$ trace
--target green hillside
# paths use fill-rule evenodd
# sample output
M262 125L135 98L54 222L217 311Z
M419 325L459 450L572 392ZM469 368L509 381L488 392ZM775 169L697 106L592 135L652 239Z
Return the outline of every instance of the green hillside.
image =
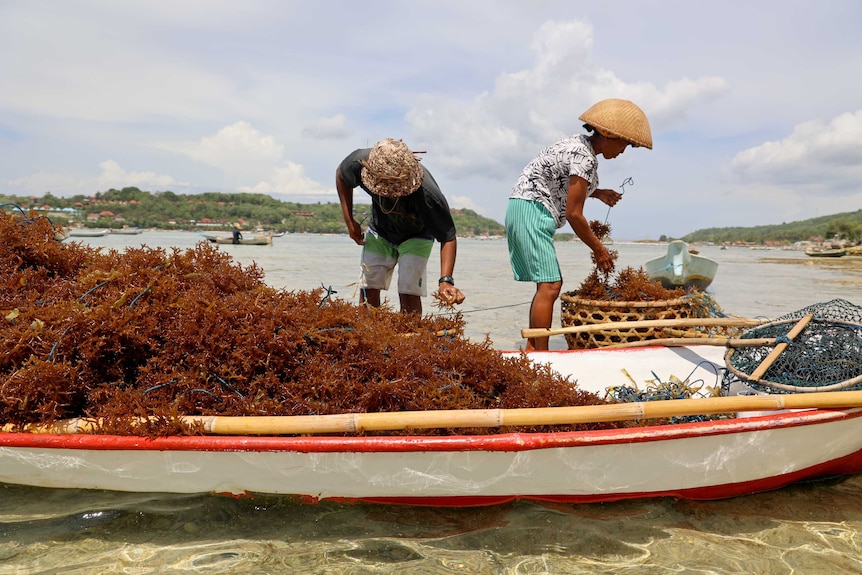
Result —
M152 193L132 187L113 189L90 196L79 195L67 198L58 198L49 193L41 197L0 196L0 203L17 205L26 210L37 209L46 214L54 223L64 225L79 225L98 228L115 228L123 226L166 229L199 229L203 227L229 228L234 222L241 222L245 229L260 228L276 232L343 233L346 229L339 203L304 204L280 201L264 194L228 193L208 193L189 195L177 194L169 191ZM467 209L451 210L459 236L504 235L503 225ZM370 204L354 204L354 215L360 223L370 215Z
M340 205L336 202L308 204L281 201L264 194L230 193L177 194L169 191L148 193L132 186L119 190L113 189L90 196L79 195L67 198L58 198L49 193L39 197L0 196L0 203L15 205L27 210L38 209L58 224L106 228L129 227L173 229L226 228L238 221L247 229L260 228L277 232L342 233L346 231ZM783 224L747 227L708 228L692 232L679 239L689 242L735 243L742 242L753 244L776 243L790 243L838 237L850 241L862 242L862 209ZM505 236L504 225L467 209L451 210L459 236ZM354 209L356 219L362 223L370 214L370 204L355 204ZM673 239L662 236L661 241Z
M862 210L817 217L800 221L771 225L748 227L709 228L696 231L679 238L687 242L705 242L724 243L743 242L757 244L769 242L785 243L789 244L800 241L814 241L833 238L837 235L841 239L859 242L862 238Z

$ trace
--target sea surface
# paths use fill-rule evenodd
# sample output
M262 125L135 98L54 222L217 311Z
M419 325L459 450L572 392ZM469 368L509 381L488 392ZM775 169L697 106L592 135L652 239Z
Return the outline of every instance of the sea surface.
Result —
M23 574L181 573L256 574L292 573L325 574L440 574L451 573L500 574L862 574L862 476L799 484L779 491L714 502L697 502L663 499L580 505L514 503L483 508L456 509L333 503L303 504L286 497L231 498L222 496L121 493L40 489L0 484L0 575ZM802 251L709 246L696 246L700 253L719 262L718 274L708 290L726 314L772 319L809 305L841 298L862 306L862 258L809 258ZM504 240L459 239L455 281L468 298L460 308L467 323L465 337L479 341L489 338L497 350L521 349L534 285L513 281ZM274 239L273 246L218 246L245 266L255 264L265 271L264 282L284 290L328 289L337 297L358 303L359 249L347 236L290 234ZM128 247L191 247L204 238L193 232L146 231L138 235L112 235L72 240L121 252ZM575 290L591 268L588 249L577 241L557 245L564 276L564 291ZM663 245L618 242L609 247L620 253L616 268L637 267L666 252ZM436 248L429 264L429 280L437 279L439 261ZM551 349L566 349L564 336L552 336ZM426 313L442 313L429 297L423 299ZM385 295L397 310L397 293L394 287Z

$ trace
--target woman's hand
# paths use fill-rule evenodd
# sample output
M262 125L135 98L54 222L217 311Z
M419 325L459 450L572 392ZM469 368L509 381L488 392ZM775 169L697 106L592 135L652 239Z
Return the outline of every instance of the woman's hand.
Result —
M607 249L602 245L599 249L594 250L593 254L596 266L598 270L604 273L609 273L613 271L615 266L614 261L611 257Z
M622 194L611 189L596 189L591 196L600 200L607 205L611 207L615 206L620 199L622 198Z

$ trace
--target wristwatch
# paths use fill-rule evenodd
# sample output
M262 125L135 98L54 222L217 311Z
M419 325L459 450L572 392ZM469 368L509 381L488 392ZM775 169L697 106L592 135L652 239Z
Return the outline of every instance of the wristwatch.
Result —
M438 281L438 285L443 283L447 283L453 285L454 287L454 278L450 275L448 276L444 276L440 277Z

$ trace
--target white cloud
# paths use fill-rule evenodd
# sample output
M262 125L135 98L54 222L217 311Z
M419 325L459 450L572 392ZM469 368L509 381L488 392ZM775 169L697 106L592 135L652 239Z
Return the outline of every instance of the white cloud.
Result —
M468 209L481 214L481 209L473 199L467 196L459 195L454 195L447 198L450 208L455 209Z
M316 123L305 126L302 130L302 136L312 139L342 139L353 135L354 130L347 125L347 117L343 114L338 114L328 118L321 118Z
M124 169L114 160L107 160L99 164L102 173L94 177L74 177L66 175L41 172L33 175L8 181L6 185L12 193L41 195L47 192L59 197L63 197L81 194L91 195L97 191L104 191L112 188L119 189L126 187L136 187L146 190L167 188L188 185L177 181L169 175L160 175L153 172L135 171L128 171Z
M832 193L836 191L854 192L858 191L858 182L862 176L862 109L855 112L844 113L825 123L816 120L798 124L789 136L779 141L768 141L758 146L741 151L732 158L728 168L732 176L739 180L750 183L794 184L805 185L812 190Z
M582 122L577 117L597 100L613 97L630 99L639 105L648 116L654 133L683 121L687 108L727 92L729 84L725 79L716 77L682 78L659 87L647 82L627 82L593 61L593 29L589 24L575 20L560 22L545 22L535 33L530 47L534 56L531 68L516 72L500 74L491 92L478 95L472 101L462 102L439 96L424 96L406 115L420 142L433 142L434 161L456 176L465 176L479 172L489 173L516 163L525 162L542 147L567 134L579 131Z
M242 192L267 194L275 196L286 196L289 201L300 201L299 197L319 199L323 196L333 200L337 194L335 188L325 188L321 184L305 175L301 165L288 161L286 166L274 169L270 178L265 181L261 181L253 186L241 186L237 189Z
M96 179L98 189L105 190L112 188L135 187L147 189L164 189L167 187L175 185L186 185L178 182L172 177L167 175L159 175L152 172L126 171L115 161L111 160L107 160L98 165L102 168L102 172Z
M48 192L60 197L81 194L92 194L95 190L88 185L93 181L73 177L63 174L40 172L25 177L17 178L6 181L3 186L12 195L42 195Z
M274 137L264 134L246 122L240 121L219 130L215 135L204 137L197 141L191 141L156 144L158 148L182 154L204 164L218 168L227 174L243 179L253 179L271 171L282 159L284 147L276 142Z
M240 192L269 194L275 196L288 196L292 202L310 199L319 200L322 196L332 200L336 195L334 188L327 188L305 174L304 167L300 164L283 158L284 146L276 141L275 137L261 132L246 122L238 122L220 129L215 135L204 137L197 141L159 144L160 148L182 154L207 165L217 167L233 179L241 183L235 187ZM334 124L342 122L336 118ZM255 184L242 183L257 181Z
M76 2L0 2L0 53L15 55L0 59L0 189L4 193L91 193L112 186L166 187L186 193L202 190L263 190L297 201L335 201L331 173L347 152L387 136L403 137L412 148L429 151L424 159L454 206L476 206L478 212L502 221L508 192L522 167L539 149L563 135L582 131L577 116L599 98L630 98L646 111L653 129L656 150L632 152L601 166L602 184L615 185L631 174L639 184L613 215L625 235L686 234L692 226L752 223L788 217L774 209L753 209L783 197L781 208L804 210L821 189L841 192L817 195L817 209L858 207L848 190L859 188L858 112L838 121L841 113L859 109L862 86L848 70L860 69L860 37L856 32L862 5L851 1L810 3L790 9L777 0L707 7L694 3L633 2L621 19L619 2L463 0L383 0L360 7L345 0L321 2L234 1L230 0L134 1L80 0ZM642 196L653 217L646 217L635 200ZM799 29L817 42L799 42ZM119 166L96 167L110 157Z

